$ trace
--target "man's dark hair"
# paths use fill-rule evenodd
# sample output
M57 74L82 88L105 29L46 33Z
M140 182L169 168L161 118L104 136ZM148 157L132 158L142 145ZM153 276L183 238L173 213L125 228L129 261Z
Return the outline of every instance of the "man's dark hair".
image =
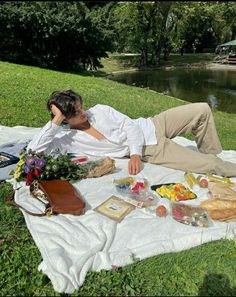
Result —
M51 108L51 105L54 104L62 113L66 118L70 118L76 115L76 111L75 106L78 101L79 101L82 106L83 102L82 97L78 94L71 90L67 90L65 91L56 91L52 93L47 103L47 107L50 112Z

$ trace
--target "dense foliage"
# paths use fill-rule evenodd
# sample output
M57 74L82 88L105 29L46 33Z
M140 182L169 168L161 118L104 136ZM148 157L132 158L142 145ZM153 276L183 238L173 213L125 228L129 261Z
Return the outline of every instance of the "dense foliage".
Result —
M195 2L185 3L185 4L176 2L175 5L172 5L172 10L169 16L173 25L170 33L170 37L173 50L177 50L184 46L185 52L201 52L214 51L217 45L236 38L236 28L234 24L236 16L236 3L232 2Z
M80 68L84 69L91 68L93 69L100 65L99 58L107 56L106 51L111 50L111 46L109 30L105 22L106 16L106 12L110 10L108 5L100 14L100 8L90 11L83 2L40 2L25 1L21 2L1 2L0 9L0 37L1 41L0 46L0 59L25 64L35 65L47 68L51 68L67 70L71 70ZM103 27L100 26L99 22L103 23Z
M20 63L55 69L67 70L96 69L101 66L100 59L107 56L107 52L134 52L140 55L139 66L155 65L160 64L162 58L167 60L170 52L214 52L216 45L236 38L236 3L232 2L172 1L137 1L133 2L117 1L106 1L102 2L96 1L62 1L44 2L24 1L14 2L2 1L0 5L0 59Z
M139 52L141 57L140 62L141 65L156 64L160 63L161 58L167 59L170 52L179 52L181 51L190 53L195 52L214 52L217 45L232 39L236 38L236 29L235 25L236 11L236 3L230 2L203 2L185 1L181 2L175 1L155 1L153 2L122 2L117 5L114 11L114 17L117 21L115 26L117 33L116 38L117 50L126 52Z

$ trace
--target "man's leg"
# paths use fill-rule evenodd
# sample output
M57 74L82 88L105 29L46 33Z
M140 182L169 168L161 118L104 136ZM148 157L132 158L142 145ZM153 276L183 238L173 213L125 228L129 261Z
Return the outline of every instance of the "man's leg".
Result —
M186 171L191 171L197 173L206 173L211 172L215 174L226 176L236 176L236 164L234 163L224 161L214 155L220 153L222 149L216 130L213 117L210 109L207 103L193 103L170 109L154 117L153 121L156 128L157 144L158 145L144 146L142 159L147 162L157 164L171 168ZM198 148L200 152L194 151L178 144L170 139L187 132L192 132L195 136Z
M182 134L192 132L195 138L197 145L199 151L203 153L213 154L217 154L221 152L222 148L218 137L215 125L213 116L210 108L207 103L192 103L173 108L170 109L159 114L152 119L156 128L157 140L159 142L159 137L164 136L170 139Z
M212 154L207 154L201 153L180 145L176 143L172 140L165 137L166 136L161 136L158 141L157 145L144 146L142 160L148 162L179 170L188 171L204 174L210 172L218 175L231 177L232 176L236 176L236 163L224 161Z

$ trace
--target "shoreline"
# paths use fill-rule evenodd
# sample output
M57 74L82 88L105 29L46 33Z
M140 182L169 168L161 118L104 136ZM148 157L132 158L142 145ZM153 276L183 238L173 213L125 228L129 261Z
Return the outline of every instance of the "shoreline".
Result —
M191 63L193 64L188 63L184 63L173 65L164 65L153 67L133 68L116 71L114 71L106 73L106 75L111 75L115 74L128 72L145 71L149 71L162 69L169 70L177 68L203 68L210 69L215 70L213 69L224 70L236 71L236 63L235 65L229 64L223 64L212 62L205 62L203 63Z
M219 69L228 70L232 70L236 71L236 64L224 64L214 63L212 62L208 64L207 67L209 69Z

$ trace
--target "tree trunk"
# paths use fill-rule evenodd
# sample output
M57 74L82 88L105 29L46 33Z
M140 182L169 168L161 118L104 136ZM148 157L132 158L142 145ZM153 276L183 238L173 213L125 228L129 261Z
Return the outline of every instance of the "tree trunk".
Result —
M162 50L166 42L166 39L168 39L167 35L166 37L167 32L167 28L166 26L167 20L172 3L170 2L158 2L159 12L160 10L161 16L160 29L160 33L156 41L154 50L155 54L155 59L157 64L159 65L160 63L160 59ZM167 54L166 52L166 56L167 58ZM165 52L164 55L165 57Z
M147 66L148 64L148 55L147 48L143 49L142 48L141 54L140 65L143 66Z

